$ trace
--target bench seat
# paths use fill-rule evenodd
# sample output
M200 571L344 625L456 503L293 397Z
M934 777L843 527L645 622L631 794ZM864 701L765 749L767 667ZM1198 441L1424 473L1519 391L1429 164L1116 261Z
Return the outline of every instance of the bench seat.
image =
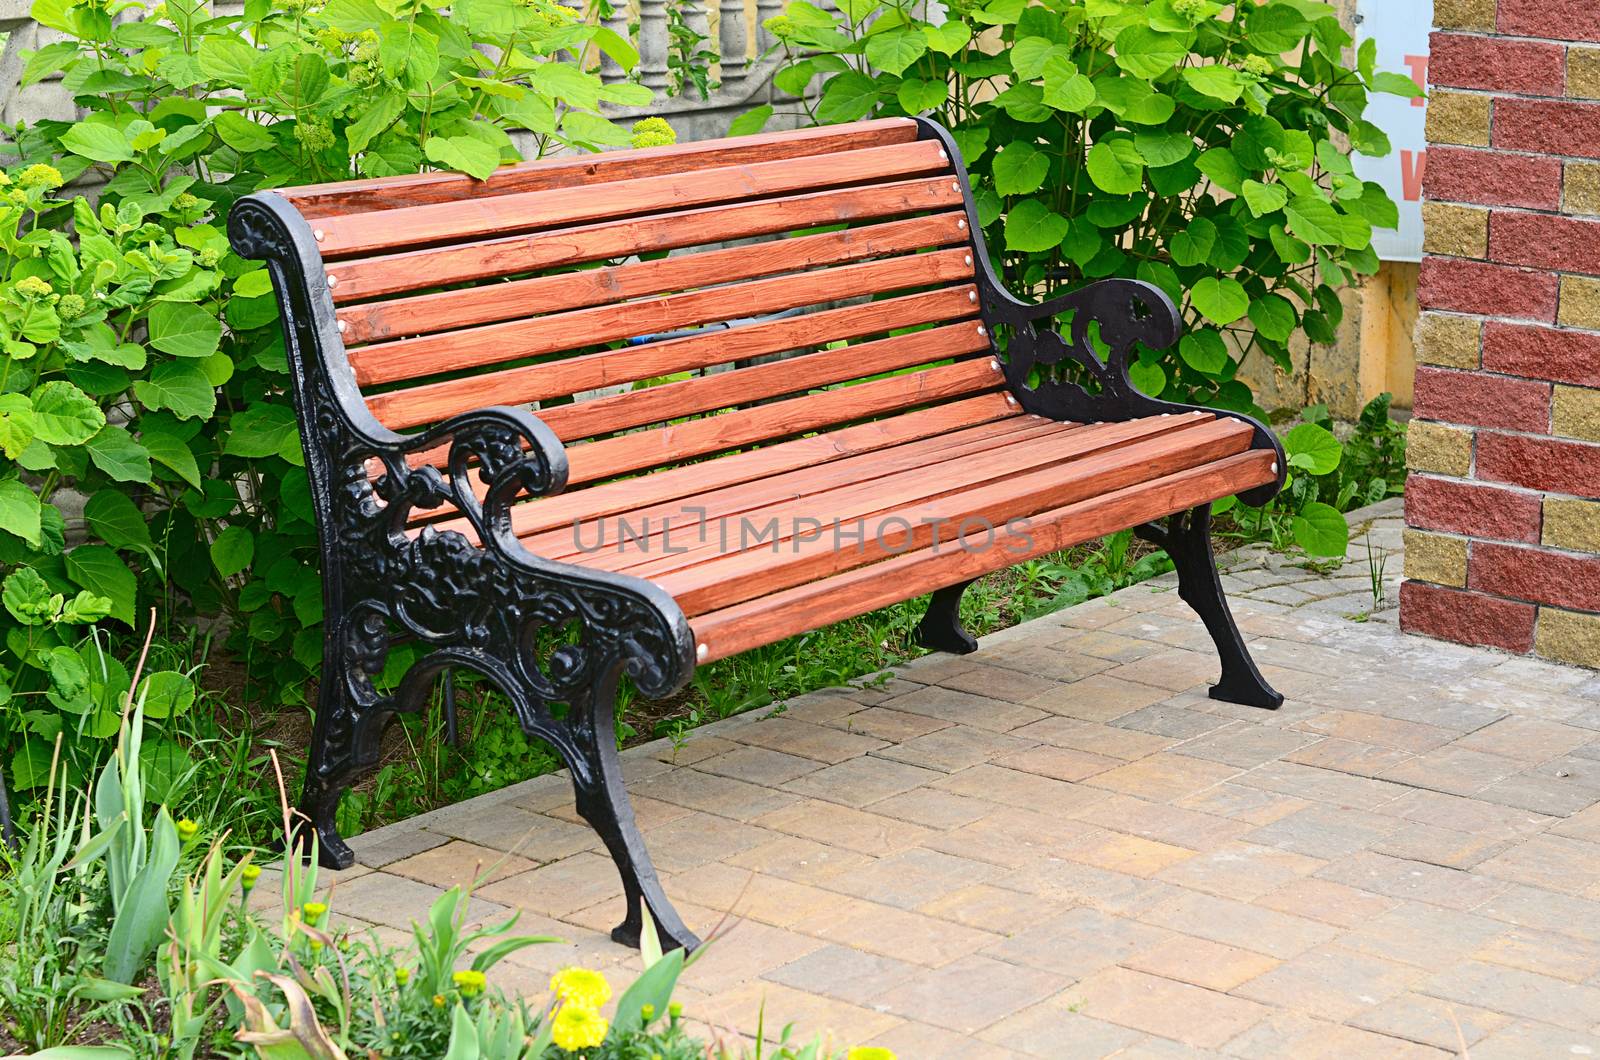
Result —
M722 658L1114 532L1272 482L1272 453L1249 450L1253 431L1243 423L1198 412L1084 426L1016 413L966 427L850 455L850 427L638 479L628 479L522 505L511 514L525 548L547 558L649 579L670 593L689 618L700 662ZM922 412L899 417L904 435L939 420ZM773 468L800 461L798 469L774 474ZM956 541L964 526L971 540L965 548Z

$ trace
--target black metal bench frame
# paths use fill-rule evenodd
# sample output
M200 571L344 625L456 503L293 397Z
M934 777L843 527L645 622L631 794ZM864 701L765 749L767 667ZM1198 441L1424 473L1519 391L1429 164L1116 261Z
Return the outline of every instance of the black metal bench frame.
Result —
M532 412L491 406L408 436L390 431L370 414L347 360L313 228L284 197L266 191L240 199L229 214L228 236L239 255L267 262L281 307L291 383L319 531L326 618L321 684L303 797L298 805L328 867L347 868L355 858L333 823L338 800L353 782L378 766L380 737L394 715L422 711L434 681L456 667L480 674L509 700L524 731L553 745L571 771L578 812L602 838L622 876L628 911L612 937L637 946L644 907L649 907L664 943L692 947L699 943L666 898L641 839L625 789L614 734L615 693L624 672L647 698L666 697L685 685L695 669L695 641L674 599L646 580L542 559L523 548L512 531L509 509L519 500L559 493L567 481L564 445ZM919 118L921 138L939 140L957 168L973 243L984 321L1011 334L1002 358L1011 391L1025 411L1058 420L1099 422L1196 411L1147 396L1132 385L1127 371L1138 344L1164 350L1181 334L1181 318L1169 297L1151 284L1123 279L1106 280L1036 305L1010 295L990 267L973 198L956 144L944 128ZM1223 676L1209 692L1216 699L1271 709L1283 702L1253 663L1228 610L1212 554L1209 504L1135 530L1170 553L1178 571L1180 596L1201 616L1219 651ZM978 647L958 619L964 582L936 592L917 632L921 644L936 650L968 653ZM469 520L483 547L456 532L404 534L409 514L453 503ZM1206 409L1251 424L1255 448L1275 451L1277 481L1240 495L1248 504L1264 504L1282 487L1286 465L1279 441L1265 426L1236 412ZM375 688L397 634L426 647L390 694ZM1034 367L1075 363L1099 391L1060 381L1029 385ZM540 632L564 627L577 619L583 636L539 659L530 647ZM446 468L408 466L407 457L446 442L450 449ZM1066 335L1039 324L1071 311L1074 322ZM1091 341L1091 322L1111 355L1102 362ZM470 485L474 475L489 487L481 504ZM385 473L374 481L366 470L371 459L381 460Z

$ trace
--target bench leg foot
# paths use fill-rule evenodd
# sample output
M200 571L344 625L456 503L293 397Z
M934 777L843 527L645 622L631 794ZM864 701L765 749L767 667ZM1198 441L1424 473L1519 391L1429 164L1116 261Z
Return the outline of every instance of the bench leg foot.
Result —
M1211 506L1207 504L1172 516L1164 528L1149 526L1138 528L1139 535L1165 548L1178 571L1180 597L1199 615L1217 647L1222 667L1221 680L1209 690L1212 699L1267 709L1277 709L1285 698L1270 686L1251 658L1228 607L1217 570L1210 537Z
M960 619L960 601L965 589L973 583L968 581L934 591L927 611L916 628L914 635L916 643L927 649L955 654L969 654L978 650L978 641L962 627Z
M622 776L620 760L616 749L614 711L617 676L615 671L597 682L589 703L572 702L569 720L585 761L571 763L578 811L604 842L620 874L626 896L626 917L611 933L615 941L637 949L640 944L643 911L649 910L663 950L679 948L692 952L702 941L686 926L666 896L640 834Z

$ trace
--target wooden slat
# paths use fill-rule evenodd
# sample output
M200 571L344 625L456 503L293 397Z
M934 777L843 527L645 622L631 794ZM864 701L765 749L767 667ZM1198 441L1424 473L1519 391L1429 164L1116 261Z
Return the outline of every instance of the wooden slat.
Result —
M383 210L451 201L465 197L534 191L690 171L712 165L732 165L841 151L913 140L917 135L915 124L901 117L826 127L575 156L527 162L502 167L482 182L460 174L438 172L309 185L279 190L309 219L369 210Z
M567 311L368 346L349 352L358 383L366 387L501 363L646 335L814 305L832 300L965 281L973 276L969 253L958 249L914 254L640 300Z
M635 571L667 589L688 615L702 614L828 577L895 555L941 543L958 551L960 527L992 527L997 548L1010 519L1030 519L1041 511L1049 511L1233 456L1249 448L1251 427L1230 419L1085 456L1059 465L1028 471L934 499L883 508L864 516L868 528L861 546L838 547L826 531L817 539L787 542L781 549L755 549L664 572L644 567ZM986 534L973 545L986 543Z
M385 425L398 429L443 419L450 415L491 404L522 405L699 368L930 323L969 317L977 311L975 286L963 285L709 333L582 355L458 379L432 383L366 398L372 413ZM426 454L418 460L432 462Z
M340 309L337 314L345 326L344 339L347 346L527 317L532 309L545 314L778 274L966 243L969 237L959 212L891 221L877 225L614 266L428 294Z
M676 463L694 457L800 433L1003 386L1005 376L989 359L979 359L831 390L653 430L634 433L568 448L571 486L643 469Z
M955 324L855 345L823 350L744 368L550 408L539 415L564 443L850 381L947 359L989 351L989 340L967 324Z
M1011 551L1002 546L987 550L923 549L811 583L692 618L702 664L739 653L980 576L1274 480L1271 451L1253 451L1040 514L1032 523L1028 547Z
M698 208L502 238L458 246L437 247L341 262L337 272L339 283L331 290L336 303L341 305L383 295L595 261L684 248L847 222L861 222L962 205L962 197L949 177L935 177L779 197L741 204Z
M872 464L862 464L851 478L839 477L801 493L708 516L737 514L759 527L776 520L776 538L741 551L736 526L699 540L686 541L681 527L673 549L663 548L660 530L592 551L580 561L602 569L623 571L656 581L687 577L686 570L703 565L720 566L743 554L756 566L780 567L794 560L788 546L809 529L809 520L829 526L836 520L874 519L1001 482L1024 481L1030 473L1043 471L1042 484L1054 484L1072 464L1096 468L1101 458L1137 464L1163 455L1168 447L1202 449L1217 431L1211 414L1191 417L1161 417L1082 427L1066 433L1010 436L996 444L953 458L881 475L866 473ZM1221 433L1236 442L1232 452L1241 450L1251 437L1248 427L1231 420ZM635 513L627 513L635 530L639 528ZM598 538L599 530L590 528L589 539Z
M822 155L710 168L609 182L602 191L558 188L324 218L319 224L321 253L326 260L363 255L399 247L466 241L552 225L638 215L696 205L733 202L790 192L948 172L951 162L935 141L916 141Z
M759 511L773 505L792 504L851 485L884 481L909 471L936 478L951 466L986 452L1044 438L1060 440L1084 427L1030 416L998 421L936 437L766 477L614 513L615 520L627 520L632 529L648 525L652 543L670 533L675 540L704 522ZM598 532L592 524L611 516L579 517L566 524L523 537L523 547L546 558L587 564L612 548L596 549L591 545Z
M1008 433L1036 419L1022 414L997 392L795 439L686 466L657 471L649 475L595 485L518 505L512 512L513 529L520 536L570 525L576 520L600 517L702 494L748 482L863 457L897 447L937 446L943 437L969 431Z

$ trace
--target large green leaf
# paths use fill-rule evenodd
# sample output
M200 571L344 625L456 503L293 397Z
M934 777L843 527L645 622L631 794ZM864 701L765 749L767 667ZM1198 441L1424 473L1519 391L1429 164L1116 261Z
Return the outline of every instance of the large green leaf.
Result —
M865 117L876 104L879 92L878 85L872 78L854 71L848 71L835 76L828 81L817 107L817 117L820 122L834 124L855 121Z
M1067 219L1049 209L1039 200L1029 198L1015 205L1006 216L1004 230L1007 249L1018 252L1035 252L1047 250L1058 246L1070 227Z
M29 545L36 548L41 544L41 502L33 490L16 478L0 479L0 529L21 538Z
M225 577L239 573L249 566L254 554L255 543L252 533L244 526L229 526L210 545L210 554L218 573Z
M195 489L201 488L201 480L197 461L187 442L175 435L160 431L144 430L139 437L149 453L152 460L167 467Z
M35 438L35 422L32 405L27 395L16 393L0 394L0 454L11 460L17 460Z
M133 625L137 581L132 572L110 547L96 544L85 544L66 552L65 561L68 577L77 585L111 601L111 615L128 624Z
M1213 65L1209 66L1189 67L1183 70L1183 78L1187 84L1201 94L1229 103L1237 101L1244 88L1244 81L1238 70L1224 66Z
M39 387L32 396L34 434L37 439L55 445L80 445L96 434L105 424L105 416L96 402L73 383L62 380L52 380Z
M1199 312L1214 323L1225 326L1233 323L1245 315L1249 306L1249 298L1242 285L1236 280L1229 278L1206 277L1196 283L1191 292L1192 303Z
M1284 208L1289 229L1295 236L1313 245L1342 245L1345 237L1345 224L1335 208L1319 195L1305 195L1293 197Z
M1291 518L1291 525L1296 543L1310 555L1329 558L1344 556L1349 542L1349 527L1345 517L1335 508L1323 502L1310 502Z
M901 74L929 50L927 38L920 30L907 26L902 26L884 32L871 34L866 41L865 54L868 61L878 69L897 76Z
M130 161L135 157L133 149L123 132L114 126L99 121L85 120L72 125L61 137L61 144L73 153L97 162L110 163Z
M1188 45L1182 36L1154 31L1146 25L1133 25L1123 30L1116 39L1115 56L1117 64L1134 76L1151 80L1159 78L1183 59L1187 53Z
M1210 256L1218 235L1217 225L1205 217L1195 217L1185 230L1176 233L1169 239L1169 251L1174 264L1185 267L1192 267L1206 263Z
M425 146L425 154L431 160L481 180L486 179L498 168L502 155L497 148L473 136L458 135L454 136L433 136L428 139Z
M123 482L149 483L152 471L149 452L124 427L108 424L84 445L95 465L115 480Z
M199 67L206 77L241 88L250 84L252 70L261 54L241 37L231 35L209 34L202 39L199 49Z
M103 541L114 548L133 548L143 550L153 550L153 543L145 515L128 495L120 490L108 489L96 493L84 505L84 516L90 530Z
M413 91L423 90L439 68L440 54L437 38L414 21L396 21L388 24L379 31L379 60L386 75L399 81Z
M1197 371L1207 375L1219 375L1229 362L1226 343L1217 331L1207 328L1189 332L1180 342L1180 354L1184 361Z
M1282 184L1266 184L1253 180L1246 180L1243 185L1243 196L1254 217L1261 217L1283 208L1288 200L1288 191Z
M1086 167L1091 179L1098 188L1113 195L1129 195L1143 188L1144 162L1134 141L1126 139L1097 142L1088 153Z
M155 366L146 380L139 380L134 383L135 395L146 408L154 410L169 409L182 419L209 418L215 410L216 397L215 390L203 368L194 361L182 360L162 363Z
M1040 188L1050 169L1050 156L1025 141L1014 141L1001 148L991 163L995 190L1002 195L1007 196L1032 193Z
M1314 476L1326 475L1337 469L1342 457L1342 445L1330 431L1316 424L1303 423L1290 430L1283 440L1284 449L1290 466L1301 469Z
M157 349L175 356L189 358L205 358L217 352L222 334L222 324L215 315L192 303L170 302L159 302L152 308L149 318L150 344Z
M1249 311L1249 316L1258 333L1275 342L1286 343L1299 323L1292 303L1276 294L1268 294L1252 301Z

